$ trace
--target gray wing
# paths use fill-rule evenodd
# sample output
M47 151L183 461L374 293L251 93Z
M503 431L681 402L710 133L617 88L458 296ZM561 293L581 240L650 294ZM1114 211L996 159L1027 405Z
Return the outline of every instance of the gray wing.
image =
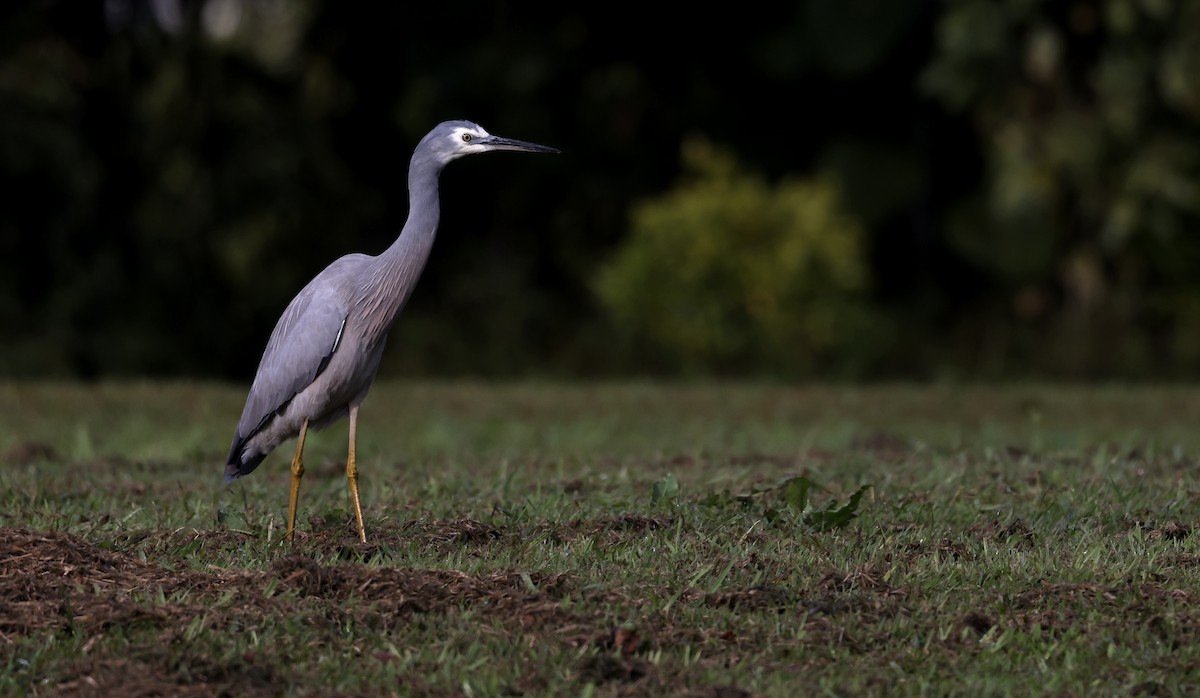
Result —
M256 466L258 462L242 462L241 451L247 441L261 430L324 371L341 341L349 306L349 297L340 281L346 275L349 259L343 258L329 267L306 285L283 312L267 344L249 393L236 431L227 465L246 474Z

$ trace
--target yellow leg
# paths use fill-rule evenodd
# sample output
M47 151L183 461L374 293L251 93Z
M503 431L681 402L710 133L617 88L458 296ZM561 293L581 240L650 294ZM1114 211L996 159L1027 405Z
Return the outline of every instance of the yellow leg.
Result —
M356 426L358 410L358 406L352 406L349 411L349 446L346 469L346 473L350 496L356 517L360 541L366 543L365 532L358 488L358 474L356 462Z
M292 541L300 482L304 472L304 467L302 457L309 420L305 420L299 432L297 449L291 464L291 481L288 518L287 539Z

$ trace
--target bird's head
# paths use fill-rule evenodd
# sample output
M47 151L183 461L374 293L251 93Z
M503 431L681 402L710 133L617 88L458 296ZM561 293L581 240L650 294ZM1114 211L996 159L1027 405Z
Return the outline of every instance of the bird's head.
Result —
M492 135L480 126L470 121L458 120L443 122L439 124L424 137L415 150L414 159L424 154L431 156L442 165L460 157L480 153L503 150L542 153L559 153L557 149L529 142Z

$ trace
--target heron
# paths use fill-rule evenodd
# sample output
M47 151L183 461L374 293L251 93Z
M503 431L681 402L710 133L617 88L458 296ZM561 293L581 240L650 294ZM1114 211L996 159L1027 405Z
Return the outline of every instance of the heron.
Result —
M437 124L415 147L408 169L409 210L407 219L396 240L380 255L350 254L339 258L314 277L286 306L267 342L238 423L224 471L226 484L251 473L281 443L296 436L297 444L292 461L286 538L292 541L300 484L304 472L303 453L307 431L322 429L345 417L349 417L346 477L360 541L366 542L359 492L356 453L357 419L360 407L376 377L390 329L414 290L429 256L440 221L439 174L448 163L463 156L498 151L558 153L556 148L494 135L471 121L457 120Z

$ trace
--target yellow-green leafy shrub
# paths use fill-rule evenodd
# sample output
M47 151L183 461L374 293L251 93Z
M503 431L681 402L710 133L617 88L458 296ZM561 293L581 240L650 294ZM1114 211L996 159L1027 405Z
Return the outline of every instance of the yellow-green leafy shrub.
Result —
M683 157L687 173L675 190L635 207L627 240L601 270L595 289L620 331L659 348L689 370L754 369L803 375L826 366L848 367L872 352L850 351L851 361L842 361L844 351L869 327L869 310L862 296L869 282L864 256L864 234L859 223L839 207L837 186L823 179L788 179L773 187L755 173L743 171L730 154L699 139L684 144Z

